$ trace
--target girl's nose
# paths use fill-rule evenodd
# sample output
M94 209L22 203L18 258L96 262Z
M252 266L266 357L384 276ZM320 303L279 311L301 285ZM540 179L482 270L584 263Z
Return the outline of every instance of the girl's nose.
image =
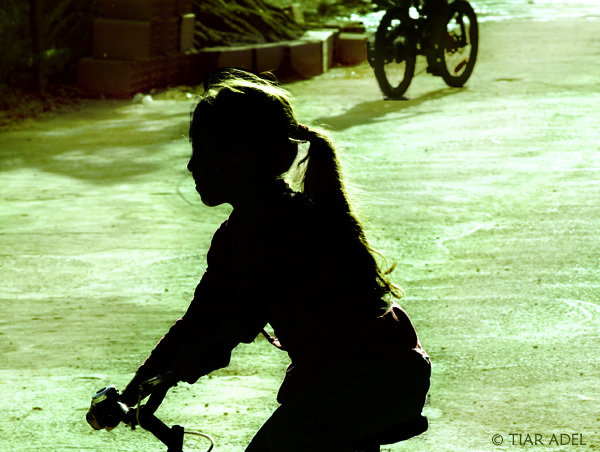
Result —
M192 156L189 161L187 165L187 170L192 173L193 173L195 165L195 160L193 156Z

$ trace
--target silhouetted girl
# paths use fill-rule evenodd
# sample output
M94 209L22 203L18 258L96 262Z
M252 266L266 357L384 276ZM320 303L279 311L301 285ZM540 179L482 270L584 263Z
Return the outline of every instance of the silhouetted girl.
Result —
M429 385L430 365L407 314L396 304L383 299L403 295L381 268L348 199L334 148L326 134L297 123L287 92L275 83L243 71L228 69L216 71L205 83L205 92L192 114L190 133L193 154L188 165L203 203L210 207L229 202L235 209L214 235L207 259L208 265L185 315L174 324L139 370L122 395L123 402L131 406L137 402L139 382L172 370L182 382L194 383L202 376L228 365L232 349L241 342L250 343L263 331L273 344L290 354L291 362L277 398L281 405L255 436L246 451L354 450L356 442L384 429L420 415ZM287 171L303 175L301 192L293 191L283 178ZM298 157L300 142L309 143L307 155ZM271 337L262 330L269 322L277 338Z

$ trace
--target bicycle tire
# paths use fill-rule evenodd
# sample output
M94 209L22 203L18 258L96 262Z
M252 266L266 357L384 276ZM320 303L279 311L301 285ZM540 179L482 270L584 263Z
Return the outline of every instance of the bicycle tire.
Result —
M381 90L385 96L395 99L401 98L408 88L414 75L416 60L416 47L409 31L410 19L406 10L400 9L390 9L382 18L375 35L375 52L373 66L375 76ZM392 76L397 72L397 77Z
M476 15L472 7L468 1L462 0L458 0L450 4L450 8L448 18L445 27L446 29L439 47L441 54L441 63L440 74L447 85L453 87L462 87L470 77L474 68L477 56L478 48L478 24ZM455 34L457 30L460 30L460 35Z

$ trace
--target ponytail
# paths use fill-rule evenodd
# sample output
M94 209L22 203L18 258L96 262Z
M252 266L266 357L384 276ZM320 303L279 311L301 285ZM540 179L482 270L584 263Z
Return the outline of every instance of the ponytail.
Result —
M306 157L300 161L300 165L306 164L303 179L303 192L316 206L327 219L339 230L341 235L346 236L354 246L365 267L365 271L369 272L377 283L376 292L379 297L389 294L396 298L400 298L404 295L402 289L390 281L389 274L395 269L395 264L389 268L383 270L377 261L377 257L385 268L385 258L369 244L362 225L348 196L340 164L335 147L326 132L300 125L298 138L309 142L309 149Z
M352 209L347 197L346 189L344 184L339 161L333 144L327 135L323 132L315 130L307 130L309 145L306 167L303 182L303 192L323 211L330 212L336 216L341 213L351 213Z

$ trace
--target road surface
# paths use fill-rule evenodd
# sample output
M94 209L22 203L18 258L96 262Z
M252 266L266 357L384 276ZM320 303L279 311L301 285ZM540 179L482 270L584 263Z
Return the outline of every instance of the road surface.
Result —
M481 30L480 57L466 89L452 89L428 74L417 75L408 91L409 101L383 101L368 66L338 68L314 79L288 84L303 123L328 125L346 151L347 172L358 189L359 204L370 221L369 237L388 258L399 263L393 277L408 293L403 301L435 366L426 412L432 425L426 434L383 451L484 451L596 449L600 448L598 368L600 352L600 176L600 20L581 19L540 22L521 20L483 23ZM212 232L229 213L229 207L203 208L185 168L190 151L186 138L191 101L160 99L145 103L98 101L57 117L22 123L0 133L0 175L2 182L0 212L0 451L154 451L162 448L150 434L121 427L111 432L93 432L83 419L92 394L109 382L123 388L136 368L173 321L184 312L203 269ZM217 438L217 452L240 451L276 406L274 398L288 358L259 337L254 344L239 347L230 366L193 386L175 388L159 412L167 422L205 430Z

